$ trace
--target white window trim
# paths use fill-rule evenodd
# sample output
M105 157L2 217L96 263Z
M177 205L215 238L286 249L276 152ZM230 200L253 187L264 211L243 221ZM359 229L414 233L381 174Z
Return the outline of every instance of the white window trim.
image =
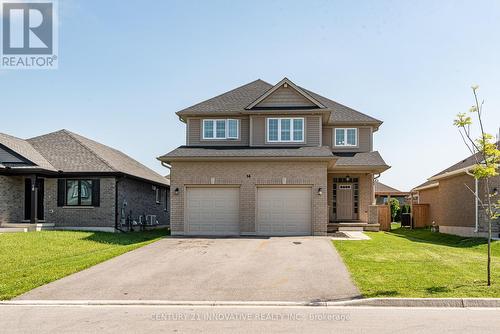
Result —
M240 120L238 119L203 119L202 122L202 139L205 140L239 140L240 132ZM216 135L216 125L217 121L224 121L225 123L225 133L224 137L221 137L217 138ZM236 137L229 137L229 121L236 121L237 123L237 133ZM211 122L213 125L213 137L206 137L205 134L205 122Z
M305 118L301 117L296 117L292 118L288 117L274 117L270 118L267 118L266 125L266 141L270 143L305 143ZM290 140L281 140L281 120L286 120L290 120ZM270 140L269 136L270 130L269 124L271 120L278 120L278 140ZM293 122L295 120L302 120L302 140L293 140L294 135L294 131Z
M358 145L359 137L358 139L359 133L358 128L334 128L334 146L339 147L358 147ZM347 144L347 131L349 130L354 130L355 132L355 145ZM344 145L338 145L337 142L337 130L343 130L345 143Z

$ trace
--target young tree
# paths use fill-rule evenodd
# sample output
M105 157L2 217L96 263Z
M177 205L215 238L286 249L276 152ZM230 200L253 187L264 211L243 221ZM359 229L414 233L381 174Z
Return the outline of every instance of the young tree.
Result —
M391 222L395 222L396 221L396 217L400 209L400 205L399 201L395 198L391 198L390 201L391 219L392 217Z
M485 132L483 121L483 107L484 101L479 102L478 91L479 87L475 84L472 88L474 99L474 104L469 110L469 114L465 113L459 113L453 124L457 126L463 141L475 159L475 164L471 171L475 179L482 181L486 193L484 197L474 191L466 186L476 197L480 205L486 214L488 225L487 285L491 286L491 252L492 222L500 217L500 201L498 197L497 191L492 192L490 188L491 178L499 175L500 154L499 145L494 139L492 135ZM475 140L471 130L473 123L471 115L477 119L479 136Z

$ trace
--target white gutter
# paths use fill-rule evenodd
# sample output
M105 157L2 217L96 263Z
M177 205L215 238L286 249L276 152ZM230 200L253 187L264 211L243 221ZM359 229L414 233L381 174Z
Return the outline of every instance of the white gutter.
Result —
M474 181L475 180L475 197L474 195L475 203L475 228L474 232L476 233L478 232L479 218L478 216L479 212L478 208L479 204L478 191L478 180L479 179L475 178L474 175L467 170L466 173L468 175L474 177Z
M414 188L413 191L419 191L428 189L432 188L437 187L439 186L439 182L436 182L425 186Z
M430 181L436 181L440 179L456 175L464 173L468 173L468 171L474 166L468 166L463 168L449 172L448 172L434 176L428 179Z

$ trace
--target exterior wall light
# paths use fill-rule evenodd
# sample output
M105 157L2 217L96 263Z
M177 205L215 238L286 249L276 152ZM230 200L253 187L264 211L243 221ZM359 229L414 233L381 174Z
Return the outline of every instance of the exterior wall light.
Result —
M320 188L322 187L318 188L318 191L317 193L320 197L322 194L322 188Z
M176 196L177 195L179 194L179 188L175 188L174 192Z

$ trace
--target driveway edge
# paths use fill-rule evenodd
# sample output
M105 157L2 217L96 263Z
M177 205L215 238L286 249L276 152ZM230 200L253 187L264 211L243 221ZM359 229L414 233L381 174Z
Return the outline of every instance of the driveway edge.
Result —
M333 307L351 306L384 307L422 307L465 308L500 308L500 298L373 298L369 299L360 299L336 301L291 302L287 301L173 301L151 300L26 300L0 301L0 305L16 306L187 306L210 307L238 306L251 307Z

